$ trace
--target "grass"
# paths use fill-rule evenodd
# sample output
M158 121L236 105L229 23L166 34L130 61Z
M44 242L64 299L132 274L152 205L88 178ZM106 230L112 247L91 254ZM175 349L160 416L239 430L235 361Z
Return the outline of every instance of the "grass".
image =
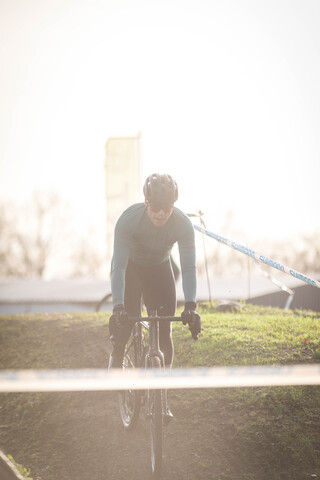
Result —
M24 467L16 462L15 461L11 455L8 456L8 457L11 462L25 479L28 480L33 480L33 479L31 476L30 478L31 470Z
M320 386L288 386L284 387L245 388L198 391L197 402L202 415L209 415L217 406L223 404L228 406L229 419L226 423L229 429L234 425L232 442L235 446L235 453L239 454L247 465L247 472L238 473L237 479L250 480L257 477L255 472L260 469L260 478L281 479L289 479L320 478ZM243 304L240 312L220 313L214 306L210 311L206 305L201 309L203 330L201 340L197 342L190 340L188 330L183 331L175 326L174 330L175 346L175 366L184 366L279 365L301 363L315 363L320 361L320 314L309 311L285 311L278 309Z
M241 311L232 313L221 313L213 308L212 312L208 312L208 307L200 308L202 319L202 332L201 341L191 343L187 329L181 335L181 329L174 324L174 332L176 348L176 365L199 366L270 365L320 361L320 344L319 340L320 326L320 315L314 312L294 312L265 307L260 307L244 304Z

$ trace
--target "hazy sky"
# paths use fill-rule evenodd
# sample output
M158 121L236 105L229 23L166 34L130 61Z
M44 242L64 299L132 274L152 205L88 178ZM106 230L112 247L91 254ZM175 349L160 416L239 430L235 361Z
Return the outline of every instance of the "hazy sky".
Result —
M0 199L23 198L35 188L54 188L70 199L84 222L98 230L104 223L104 150L107 137L142 135L143 178L154 171L166 171L176 177L180 187L180 209L189 210L200 207L205 213L208 229L223 235L223 220L229 209L234 211L234 227L243 230L248 245L255 238L276 238L320 229L320 28L320 0L188 0L108 0L0 0L0 133Z

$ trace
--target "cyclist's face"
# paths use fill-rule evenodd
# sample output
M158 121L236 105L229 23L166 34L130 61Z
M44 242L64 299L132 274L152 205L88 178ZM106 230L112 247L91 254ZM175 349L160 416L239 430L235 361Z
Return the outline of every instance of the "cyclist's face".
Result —
M172 213L173 209L173 205L171 206L166 207L162 208L155 207L151 205L146 201L145 200L145 204L147 208L147 213L149 218L154 225L160 227L166 224Z

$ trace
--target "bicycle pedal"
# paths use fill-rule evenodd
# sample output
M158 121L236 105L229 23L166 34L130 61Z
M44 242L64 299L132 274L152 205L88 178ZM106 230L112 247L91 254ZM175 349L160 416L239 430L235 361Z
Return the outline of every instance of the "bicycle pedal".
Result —
M170 410L168 409L166 413L163 416L163 425L167 426L170 422L171 423L174 418L174 416Z

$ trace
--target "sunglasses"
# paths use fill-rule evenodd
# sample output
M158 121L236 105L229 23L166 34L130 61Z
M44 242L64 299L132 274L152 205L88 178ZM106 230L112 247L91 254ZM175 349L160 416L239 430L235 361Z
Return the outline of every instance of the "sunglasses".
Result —
M162 206L156 205L151 205L148 201L148 206L152 212L157 213L161 210L165 213L167 214L171 212L173 208L173 205Z

